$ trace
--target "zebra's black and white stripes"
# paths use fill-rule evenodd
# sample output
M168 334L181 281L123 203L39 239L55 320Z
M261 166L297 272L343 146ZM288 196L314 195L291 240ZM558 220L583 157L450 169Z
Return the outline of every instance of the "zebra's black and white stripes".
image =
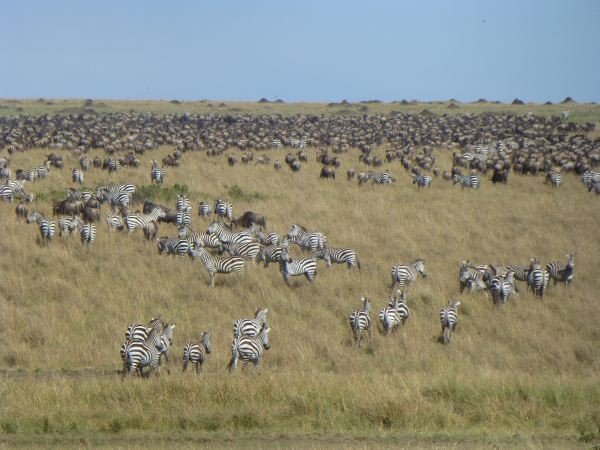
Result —
M195 342L189 342L184 346L183 357L183 371L186 370L189 363L195 366L196 372L198 375L206 359L206 355L212 352L210 333L204 331L200 340Z
M307 258L292 260L289 255L287 247L282 247L281 256L279 263L281 273L287 286L291 287L290 280L290 276L299 276L304 275L309 282L312 282L316 276L317 264L316 260L311 258Z
M234 338L240 336L247 336L251 337L258 336L264 324L266 324L267 318L268 308L259 308L255 313L255 319L239 319L235 321L233 329L233 334Z
M42 243L46 243L50 241L54 238L56 230L56 224L54 220L47 218L42 214L34 210L29 215L26 221L28 224L34 222L34 221L38 224Z
M332 268L332 263L341 264L346 264L349 269L355 267L360 271L360 262L357 257L355 250L348 248L325 248L324 250L319 250L312 255L313 257L323 259L326 263L328 267Z
M364 297L360 299L363 301L362 309L358 309L352 312L349 317L349 322L357 347L360 347L363 333L366 331L371 338L371 323L370 312L371 306L370 301Z
M245 263L243 259L239 257L234 257L220 258L212 255L201 246L194 249L190 250L190 254L193 260L199 258L209 275L210 281L210 286L214 288L214 278L217 273L223 274L236 273L242 273L245 269Z
M225 218L231 222L233 218L233 211L232 204L228 202L224 201L218 198L215 202L214 212L218 217Z
M228 366L230 371L234 371L236 368L239 360L241 359L244 367L246 366L248 362L253 362L255 369L259 367L262 354L270 348L268 337L270 330L265 322L262 327L258 335L253 337L247 336L239 336L234 338L232 343L231 350L232 356Z
M150 172L151 183L157 182L155 183L159 184L163 184L166 173L166 169L159 167L157 161L152 159L151 164L151 174Z
M410 314L409 309L406 303L406 293L399 290L397 292L397 297L392 298L386 307L379 312L379 319L386 335L388 335L391 330L396 334L399 327L404 325Z
M450 300L448 302L449 306L441 308L439 313L442 330L442 339L444 344L449 343L452 337L454 331L458 323L458 316L457 309L461 302L457 301L454 302Z
M468 188L479 189L481 181L480 177L473 175L468 175L464 176L459 174L455 174L452 179L452 185L459 183L462 190L466 187Z
M559 281L567 285L572 282L574 275L574 255L567 255L568 261L564 268L561 263L557 261L552 261L547 264L546 269L549 274L550 278L553 279L555 286Z
M556 169L553 169L547 173L546 177L545 182L549 182L554 188L558 188L562 183L562 176L561 172Z
M408 265L394 265L391 271L392 283L391 287L392 291L397 285L402 291L406 287L407 289L417 278L418 273L423 277L427 276L425 265L425 261L423 259L419 259Z
M430 176L426 175L413 175L413 184L416 184L419 189L420 189L424 187L431 187L432 179Z

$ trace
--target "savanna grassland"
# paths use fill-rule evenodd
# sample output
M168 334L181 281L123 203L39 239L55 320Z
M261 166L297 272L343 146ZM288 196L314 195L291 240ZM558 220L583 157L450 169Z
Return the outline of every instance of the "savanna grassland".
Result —
M276 265L267 268L249 263L245 275L217 276L214 290L202 265L187 258L158 256L156 244L146 242L141 234L108 233L105 207L95 243L88 250L76 239L56 239L45 248L37 244L38 228L17 220L12 204L0 204L0 446L81 445L115 447L167 446L352 447L483 447L578 447L600 443L600 278L600 205L598 196L588 193L574 175L567 175L563 186L554 190L539 177L512 175L507 186L484 181L480 191L463 190L437 177L431 188L419 192L398 161L385 166L398 180L391 186L361 186L345 180L345 168L358 166L356 153L343 154L337 181L319 180L314 148L299 174L256 165L228 167L224 157L210 159L202 152L184 154L181 167L168 169L163 188L148 188L150 159L159 159L174 149L166 147L142 155L140 169L125 168L113 175L95 168L86 174L85 187L128 181L156 200L173 205L177 191L186 191L194 205L220 197L233 202L235 215L249 209L267 215L270 229L284 234L293 222L327 233L328 245L356 248L363 269L358 273L339 266L330 271L321 260L314 285L296 277L287 289ZM532 257L565 261L567 252L576 255L575 278L572 286L550 286L543 301L530 295L522 282L520 296L498 309L485 294L459 294L458 266L465 258L480 263L525 263ZM384 337L377 328L359 351L353 347L347 318L364 294L373 300L373 321L390 296L390 267L424 257L429 277L419 279L409 292L410 319L397 336ZM169 375L121 380L119 350L127 325L159 316L176 324ZM228 374L233 320L250 316L257 306L268 307L271 345L258 372ZM38 194L37 209L51 213L51 200L62 197L78 160L64 153L65 170L52 170L46 178L27 187ZM213 348L202 374L181 373L181 350L187 339L198 338L203 330L211 331ZM459 326L450 345L440 345L439 308L450 299L461 298ZM13 155L12 167L40 166L49 150L39 149ZM437 150L438 166L449 169L449 154ZM209 222L193 215L194 230L204 230ZM176 235L175 226L162 224L159 235Z

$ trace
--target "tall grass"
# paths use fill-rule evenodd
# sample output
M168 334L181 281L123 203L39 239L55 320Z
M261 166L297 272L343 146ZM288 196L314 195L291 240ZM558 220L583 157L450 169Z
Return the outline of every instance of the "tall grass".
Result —
M600 339L598 306L600 254L598 199L570 175L558 191L543 183L543 178L512 176L507 186L494 186L485 180L479 192L464 190L436 178L431 188L418 192L398 162L387 166L398 182L391 186L359 186L340 177L336 181L322 180L313 156L298 174L255 165L228 167L224 158L209 158L200 153L185 153L181 167L168 169L164 187L140 189L151 198L173 204L175 193L185 190L194 203L222 198L234 202L234 216L248 209L267 215L271 229L283 234L293 222L326 232L329 245L356 248L363 268L359 273L340 266L330 270L320 263L314 284L295 278L291 289L286 288L276 265L266 269L249 263L245 275L217 276L215 289L207 288L208 278L201 264L185 258L159 256L155 244L146 242L140 234L109 233L102 221L93 248L84 249L78 240L57 238L45 248L36 244L37 227L18 221L10 204L0 204L0 342L0 429L6 438L51 433L67 436L93 434L130 436L157 431L185 433L356 433L373 437L421 432L449 436L551 436L598 441L600 420ZM479 263L526 262L533 255L541 260L564 259L567 252L577 255L574 285L551 287L543 301L525 292L499 309L484 295L458 294L458 263L467 258ZM397 337L386 338L376 331L359 352L353 347L347 317L365 294L373 300L373 320L388 300L391 265L424 257L429 276L416 282L409 293L410 318ZM119 349L127 324L159 316L176 325L170 376L120 381ZM227 373L233 321L250 315L258 305L270 308L271 344L259 373ZM186 340L199 337L204 329L213 333L213 350L201 376L180 373L182 347ZM113 175L95 169L86 174L87 186L116 182L129 182L148 187L150 162L173 150L164 148L143 156L140 169L126 168ZM439 307L451 298L461 297L460 324L450 346L439 345ZM27 187L36 193L63 192L78 161L66 155L64 171L52 170L46 179ZM13 156L13 168L38 166L47 152L38 149ZM52 195L40 196L37 209L50 213ZM357 165L354 154L342 155L342 170ZM194 215L194 228L203 230L209 222ZM160 235L175 235L175 227L163 224ZM439 151L438 160L443 168L450 165L449 157Z

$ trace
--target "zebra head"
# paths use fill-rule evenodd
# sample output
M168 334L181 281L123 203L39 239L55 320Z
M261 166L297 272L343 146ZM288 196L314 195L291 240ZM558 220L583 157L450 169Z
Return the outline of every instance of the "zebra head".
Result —
M456 310L461 303L461 301L459 300L456 301L448 300L448 303L452 309Z
M37 211L34 210L27 216L26 223L29 224L36 221L39 216L39 212L38 214Z
M568 254L566 255L568 259L567 266L574 267L574 254Z
M425 261L421 259L419 259L415 261L414 266L418 273L420 273L423 277L427 277L427 274L425 266Z
M287 247L283 247L282 249L281 256L281 261L287 262L291 262L292 260L289 254L288 248Z
M210 354L212 350L211 345L211 340L210 333L206 331L202 333L202 345L203 345L205 349L207 354Z
M268 327L266 323L265 322L261 328L260 335L260 337L261 341L265 350L269 350L270 349L270 345L268 337L268 333L270 332L270 328Z
M168 340L170 345L172 345L173 333L173 329L175 328L175 324L170 324L168 325L167 325L163 332L163 334Z
M222 230L222 227L220 223L215 221L212 221L207 230L208 233L210 234L217 233Z

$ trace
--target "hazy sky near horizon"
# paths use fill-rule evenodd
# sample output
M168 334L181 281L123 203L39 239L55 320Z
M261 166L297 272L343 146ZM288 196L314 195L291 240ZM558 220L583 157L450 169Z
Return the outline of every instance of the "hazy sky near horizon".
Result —
M262 97L287 101L432 100L456 99L467 102L481 98L506 102L516 98L531 102L559 101L569 96L580 102L600 101L600 0L506 0L500 1L452 0L397 1L393 0L215 1L56 1L0 0L0 98L61 98L257 100Z

